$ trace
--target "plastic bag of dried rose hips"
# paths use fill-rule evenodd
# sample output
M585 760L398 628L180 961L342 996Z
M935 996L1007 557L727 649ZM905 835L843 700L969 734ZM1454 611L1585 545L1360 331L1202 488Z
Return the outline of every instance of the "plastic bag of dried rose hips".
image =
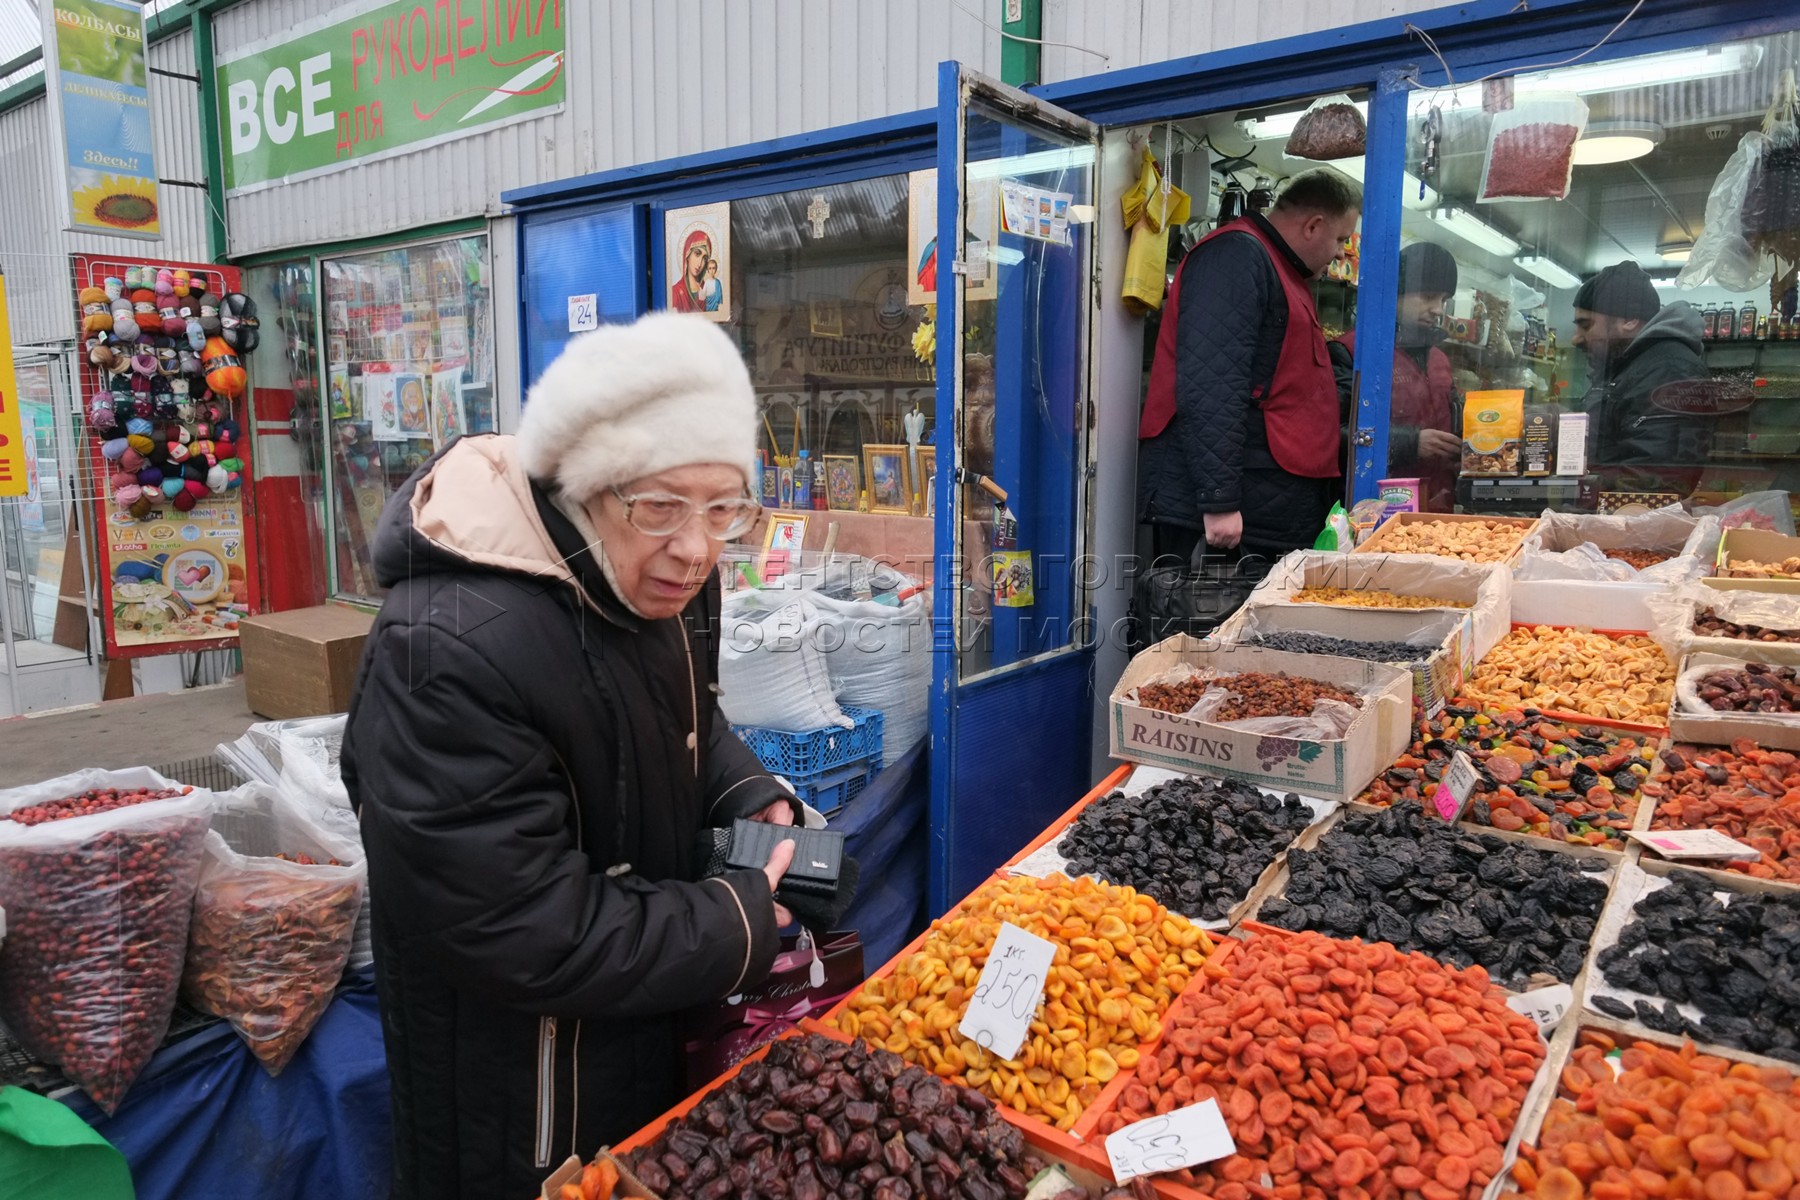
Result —
M32 1056L57 1066L110 1114L165 1036L177 996L190 914L214 794L182 786L144 767L113 771L87 770L0 794L0 905L8 914L9 931L0 962L0 1016Z
M181 992L188 1004L229 1021L271 1076L278 1074L292 1059L331 1000L347 962L367 874L361 847L312 822L295 802L267 785L251 784L221 796L205 844Z
M1291 157L1322 161L1328 161L1365 155L1367 128L1365 119L1348 95L1338 94L1317 99L1298 120L1285 146L1285 153Z
M1496 115L1490 130L1488 150L1478 197L1479 202L1527 199L1565 199L1571 183L1574 147L1588 125L1587 104L1573 93L1548 93L1519 99L1514 108Z

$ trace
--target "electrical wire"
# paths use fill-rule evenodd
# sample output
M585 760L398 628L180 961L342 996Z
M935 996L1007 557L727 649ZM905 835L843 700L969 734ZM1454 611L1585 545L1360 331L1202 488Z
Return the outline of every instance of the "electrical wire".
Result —
M1640 10L1646 0L1635 0L1631 8L1593 45L1567 58L1553 62L1540 63L1494 72L1468 82L1469 86L1505 76L1518 76L1567 66L1588 57L1609 42ZM1409 22L1403 26L1404 31L1419 37L1440 63L1449 86L1466 86L1456 80L1443 54L1430 34L1421 28ZM1522 3L1512 11L1517 12L1526 5ZM1414 87L1424 86L1413 80Z
M1100 58L1104 62L1110 64L1110 56L1103 52L1071 43L1026 37L1009 32L1003 28L990 23L977 12L969 8L958 0L952 0L953 6L962 11L983 26L1004 38L1023 43L1035 45L1069 49Z

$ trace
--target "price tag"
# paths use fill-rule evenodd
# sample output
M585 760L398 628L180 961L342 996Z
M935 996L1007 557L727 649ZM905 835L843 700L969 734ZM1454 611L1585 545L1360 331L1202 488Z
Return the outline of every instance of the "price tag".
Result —
M1177 1170L1222 1158L1237 1152L1216 1100L1209 1100L1128 1125L1106 1137L1105 1146L1117 1182L1122 1183L1139 1175Z
M568 296L568 329L572 332L580 332L594 330L598 327L597 304L597 294L585 294Z
M1053 944L1009 923L1002 925L958 1029L965 1036L1004 1059L1014 1059L1026 1038L1030 1023L1042 1001L1044 984L1056 950Z
M1573 990L1566 983L1549 986L1509 997L1506 1003L1512 1010L1535 1021L1540 1031L1548 1031L1556 1026L1573 1003Z
M1441 818L1448 822L1456 821L1467 806L1477 784L1479 777L1469 756L1464 751L1457 751L1444 771L1439 784L1432 797L1435 810Z
M1691 859L1711 859L1755 861L1761 858L1761 853L1754 848L1711 829L1679 831L1634 831L1628 835L1670 860Z

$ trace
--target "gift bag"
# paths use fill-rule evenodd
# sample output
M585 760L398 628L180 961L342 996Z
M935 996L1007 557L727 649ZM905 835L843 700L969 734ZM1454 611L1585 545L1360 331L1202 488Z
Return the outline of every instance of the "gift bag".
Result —
M1575 145L1587 127L1588 106L1574 93L1552 93L1520 99L1513 109L1497 114L1492 125L1478 201L1483 202L1526 199L1565 199L1570 186Z
M688 1017L685 1053L687 1088L697 1090L808 1016L820 1017L865 980L863 947L856 931L827 933L814 942L811 934L803 933L783 936L782 947L767 978L754 988L693 1011Z
M165 1036L175 1004L213 794L174 783L147 768L108 771L90 769L0 794L0 902L10 926L0 961L0 1016L31 1056L56 1065L110 1115Z
M182 997L195 1008L227 1020L273 1077L289 1062L329 1004L349 958L367 873L359 847L315 825L284 795L262 784L250 784L222 797L206 841L182 983Z
M1146 147L1141 172L1135 184L1121 197L1123 225L1130 234L1122 298L1128 310L1139 316L1162 308L1167 285L1168 241L1171 227L1188 221L1192 204L1188 193L1169 185L1155 156Z

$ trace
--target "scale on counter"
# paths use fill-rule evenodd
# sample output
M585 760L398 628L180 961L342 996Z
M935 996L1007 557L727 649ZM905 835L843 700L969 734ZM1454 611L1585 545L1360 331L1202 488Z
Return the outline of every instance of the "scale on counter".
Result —
M1599 475L1577 476L1462 478L1458 485L1458 511L1495 515L1538 516L1546 507L1564 511L1595 511L1598 505Z

